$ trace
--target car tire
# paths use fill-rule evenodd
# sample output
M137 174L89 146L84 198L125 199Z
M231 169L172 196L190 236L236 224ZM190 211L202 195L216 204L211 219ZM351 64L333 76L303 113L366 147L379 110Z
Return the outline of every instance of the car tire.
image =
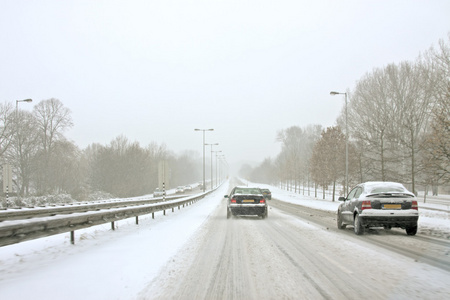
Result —
M338 229L344 229L346 228L346 224L343 224L342 220L342 216L340 212L341 211L338 211L337 216L337 225Z
M407 235L412 235L410 236L416 235L418 227L417 224L414 226L409 226L405 228L406 230Z
M266 209L264 213L260 216L262 216L262 219L266 219L268 216L268 210Z
M358 214L356 214L354 220L354 231L356 235L360 235L364 234L364 228L361 222L360 218Z

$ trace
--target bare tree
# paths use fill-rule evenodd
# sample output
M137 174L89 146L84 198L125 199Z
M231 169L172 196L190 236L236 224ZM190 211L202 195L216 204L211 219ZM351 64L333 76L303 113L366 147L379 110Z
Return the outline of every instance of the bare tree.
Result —
M30 191L31 178L32 174L32 162L39 148L39 142L36 121L32 114L24 111L19 111L16 116L15 129L16 127L14 138L7 152L8 161L12 162L15 178L15 183L18 189L18 195L28 195Z
M34 107L33 113L36 119L38 132L39 130L40 146L41 150L36 160L35 164L39 171L36 174L36 180L39 193L48 193L54 184L50 183L51 173L54 172L50 163L54 148L55 142L65 140L63 133L69 128L73 126L70 110L64 106L60 100L53 98L47 100L43 100Z
M325 193L326 188L329 184L333 184L333 202L334 200L335 190L337 181L345 176L345 136L339 127L328 127L326 130L322 131L322 135L314 147L311 162L311 173L314 181L323 187Z
M389 93L388 78L384 69L376 69L371 73L366 74L357 84L349 105L349 115L348 122L352 138L357 140L366 161L376 162L372 168L367 168L372 171L371 176L374 178L379 178L383 181L387 180L395 167L391 164L396 162L392 157L392 146L389 140L392 130L392 121L395 117L395 110Z
M105 146L95 145L91 145L87 150L91 172L91 181L93 189L110 193L116 196L127 197L141 195L151 193L158 184L158 162L164 159L174 161L174 160L164 146L159 146L154 143L146 148L142 148L138 142L130 143L126 137L122 135L112 140L110 144Z
M2 158L5 152L8 148L11 142L13 135L13 125L14 119L12 114L13 110L12 106L9 102L4 104L0 104L0 158Z
M51 190L57 193L67 193L74 194L83 184L83 178L84 174L80 168L81 152L75 144L66 140L61 140L54 143L52 153L50 160L50 164L52 168L52 172L49 173L49 182Z
M418 154L424 146L420 143L421 137L426 131L428 123L433 106L432 97L432 87L426 69L418 62L414 64L409 62L402 62L398 67L393 65L388 66L387 71L391 92L396 114L396 117L393 119L396 132L394 140L399 142L399 146L397 153L398 157L402 155L407 160L409 160L409 165L405 160L404 167L405 171L409 173L409 180L411 184L411 188L415 193L416 176L419 170L419 158Z
M282 143L282 152L286 152L284 158L287 160L285 165L286 167L285 171L289 176L289 180L293 182L294 186L294 192L296 192L300 181L301 173L301 148L303 136L303 130L299 127L293 126L279 132L278 135L277 140Z
M70 110L64 106L60 100L53 98L47 100L43 100L34 107L34 112L40 132L41 141L44 152L51 153L54 142L59 140L64 139L64 132L73 126Z
M433 98L435 102L434 108L432 112L432 122L430 130L427 134L424 143L426 150L423 156L423 161L427 168L426 173L427 178L426 183L430 183L435 187L438 183L445 184L450 182L450 32L447 38L447 43L443 39L439 41L439 46L437 49L431 48L426 54L424 59L430 72L436 76L433 85ZM437 194L437 189L434 189L433 193Z
M321 127L320 125L310 125L303 129L297 126L293 126L284 130L278 131L277 140L282 143L282 154L276 159L279 161L277 165L283 168L282 173L286 178L289 181L294 183L294 190L296 193L301 182L305 186L305 181L309 187L309 180L310 176L309 171L310 160L312 155L312 150L316 140L320 137Z
M171 181L174 186L179 185L184 185L193 183L200 178L201 174L200 173L202 165L198 163L202 160L196 151L185 151L177 156L172 160L171 166L171 170L172 179ZM213 176L215 177L215 173Z

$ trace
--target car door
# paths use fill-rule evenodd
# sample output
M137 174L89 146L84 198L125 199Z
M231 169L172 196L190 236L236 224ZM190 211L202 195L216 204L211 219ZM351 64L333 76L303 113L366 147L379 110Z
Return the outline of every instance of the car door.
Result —
M356 199L355 198L355 194L356 194L358 190L358 187L355 187L355 188L351 190L343 204L341 210L341 214L344 222L347 223L352 223L353 221L353 209L354 205L352 200Z
M348 209L351 213L351 220L353 223L353 215L355 211L356 210L361 207L359 198L362 193L363 189L361 186L357 186L359 187L355 187L355 193L353 194L351 199L349 199L348 208Z

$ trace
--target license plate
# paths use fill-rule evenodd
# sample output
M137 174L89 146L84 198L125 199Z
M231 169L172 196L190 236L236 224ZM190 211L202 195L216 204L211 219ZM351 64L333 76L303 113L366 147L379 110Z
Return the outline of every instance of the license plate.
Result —
M251 199L244 199L243 202L246 203L252 203L255 201Z
M401 204L384 204L384 209L401 209Z

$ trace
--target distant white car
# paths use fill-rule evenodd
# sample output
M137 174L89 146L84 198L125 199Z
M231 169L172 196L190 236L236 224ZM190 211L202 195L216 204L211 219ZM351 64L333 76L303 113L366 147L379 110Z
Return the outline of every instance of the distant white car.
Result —
M178 186L175 191L177 193L184 193L185 190L183 186Z
M187 185L183 188L185 188L185 191L192 191L192 187L189 185Z
M158 188L156 188L153 194L153 197L160 197L164 196L164 192L162 191Z

